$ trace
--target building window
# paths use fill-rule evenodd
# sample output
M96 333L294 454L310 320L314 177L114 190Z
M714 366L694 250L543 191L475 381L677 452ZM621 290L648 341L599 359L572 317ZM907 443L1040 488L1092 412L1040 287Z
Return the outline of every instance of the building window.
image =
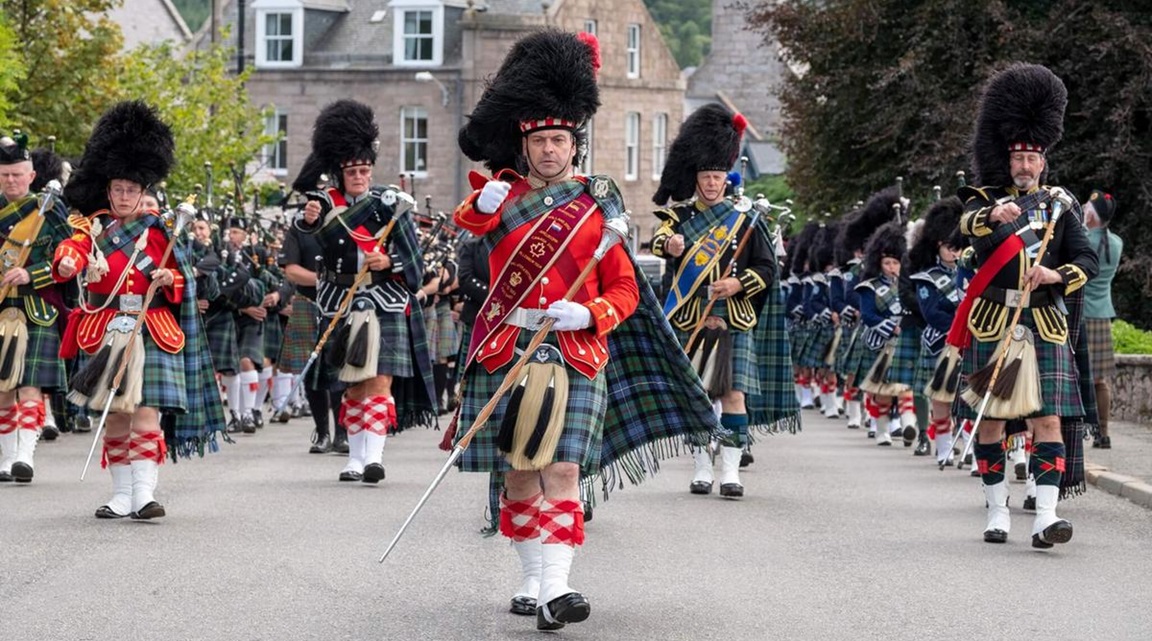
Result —
M666 113L659 113L654 116L652 132L653 137L652 148L652 175L654 180L659 180L665 163L667 139L667 127L668 117Z
M625 180L630 181L637 180L639 172L639 144L640 114L637 112L629 112L626 114L625 129Z
M594 19L586 19L584 22L584 32L588 33L594 36L598 35L597 34L597 21Z
M426 175L427 169L428 135L428 123L426 109L419 107L404 107L401 111L401 160L400 164L401 172L405 174L412 173L422 177Z
M439 66L442 62L444 9L442 3L437 0L394 0L388 4L394 11L393 31L394 35L393 58L395 64L426 67Z
M301 65L302 55L301 35L303 30L303 9L257 9L257 29L256 66L265 68L288 67L297 67Z
M276 174L287 174L287 114L276 111L265 117L265 134L276 137L275 141L265 146L265 167Z
M640 78L641 35L641 25L637 24L629 24L627 32L627 78Z
M586 139L586 150L579 169L580 173L585 175L589 175L593 174L593 157L594 135L594 119L590 119L585 123Z

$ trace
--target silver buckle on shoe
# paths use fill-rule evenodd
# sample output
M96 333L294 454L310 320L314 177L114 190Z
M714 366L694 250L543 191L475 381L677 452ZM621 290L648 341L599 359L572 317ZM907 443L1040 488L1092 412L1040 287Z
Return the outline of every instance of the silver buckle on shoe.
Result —
M130 313L140 313L143 308L143 297L138 294L129 294L119 296L119 307L121 312Z

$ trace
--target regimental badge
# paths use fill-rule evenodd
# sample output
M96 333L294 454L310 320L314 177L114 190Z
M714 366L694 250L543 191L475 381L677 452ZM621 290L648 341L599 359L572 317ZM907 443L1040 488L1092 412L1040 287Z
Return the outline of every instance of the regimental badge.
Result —
M510 284L514 287L518 286L522 281L522 276L520 272L516 271L511 274L509 278Z
M397 201L397 195L395 191L389 189L381 194L380 199L383 204L390 207L395 205Z
M609 192L609 184L607 178L599 177L593 180L591 186L591 193L594 198L601 199L607 196Z
M717 227L713 232L713 236L716 240L721 241L725 240L728 236L727 228L722 227Z
M709 260L708 255L704 252L698 252L695 256L694 261L696 266L702 266L706 264Z
M485 314L487 321L491 322L500 315L502 308L499 302L494 301L491 305L487 313Z
M927 300L930 295L930 291L927 286L921 285L918 291L919 298L922 300Z

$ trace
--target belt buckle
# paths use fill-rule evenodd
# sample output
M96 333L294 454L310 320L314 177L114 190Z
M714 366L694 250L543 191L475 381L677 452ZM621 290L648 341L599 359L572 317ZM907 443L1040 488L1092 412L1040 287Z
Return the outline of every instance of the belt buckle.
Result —
M1006 290L1005 295L1005 305L1008 307L1015 308L1020 307L1023 297L1021 290Z
M128 313L138 313L142 311L142 296L137 294L131 295L120 295L119 302L120 311Z
M527 329L536 330L542 326L546 317L545 310L539 309L523 309L525 324Z

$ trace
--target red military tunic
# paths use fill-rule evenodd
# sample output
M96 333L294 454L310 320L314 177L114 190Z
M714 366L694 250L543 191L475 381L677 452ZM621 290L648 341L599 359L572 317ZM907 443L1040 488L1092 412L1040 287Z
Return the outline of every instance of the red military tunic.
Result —
M109 322L121 312L118 305L114 303L95 313L87 313L78 308L70 315L61 347L61 357L73 358L79 348L90 354L95 353L101 345ZM67 280L59 274L59 261L67 256L75 262L77 274L88 266L88 257L92 247L92 221L99 217L105 227L101 235L115 234L121 226L103 209L89 217L71 215L69 222L76 230L73 236L58 245L52 266L53 278L59 282ZM135 294L144 298L152 281L136 265L128 265L129 255L121 251L115 251L106 256L109 272L98 282L86 284L88 293L104 296ZM149 334L160 349L173 354L181 351L185 343L185 336L170 308L163 305L147 311L145 322ZM147 244L142 252L158 265L168 245L167 235L155 225L146 228ZM175 257L170 255L165 267L171 270L174 278L173 285L162 288L162 293L169 303L178 304L183 296L184 278L177 268ZM114 290L124 270L132 269L118 289Z
M569 365L590 379L605 367L609 358L607 335L634 312L639 302L639 293L633 266L624 248L617 245L611 248L585 282L582 288L573 298L574 302L581 303L591 311L592 326L586 330L556 332L561 352ZM491 373L511 362L515 356L515 347L522 328L504 323L489 335L470 360L478 361ZM527 309L546 309L554 302L564 297L576 275L562 273L561 263L557 260L548 270L519 305ZM594 217L576 231L566 250L581 269L590 261L602 237L604 221L600 212L593 212ZM483 235L496 229L500 222L503 208L490 215L475 209L478 189L455 210L454 219L459 226L477 235ZM525 224L513 230L493 248L489 258L490 272L495 280L533 225ZM534 188L526 177L514 181L505 203L512 201ZM578 176L574 178L587 183L586 177Z

